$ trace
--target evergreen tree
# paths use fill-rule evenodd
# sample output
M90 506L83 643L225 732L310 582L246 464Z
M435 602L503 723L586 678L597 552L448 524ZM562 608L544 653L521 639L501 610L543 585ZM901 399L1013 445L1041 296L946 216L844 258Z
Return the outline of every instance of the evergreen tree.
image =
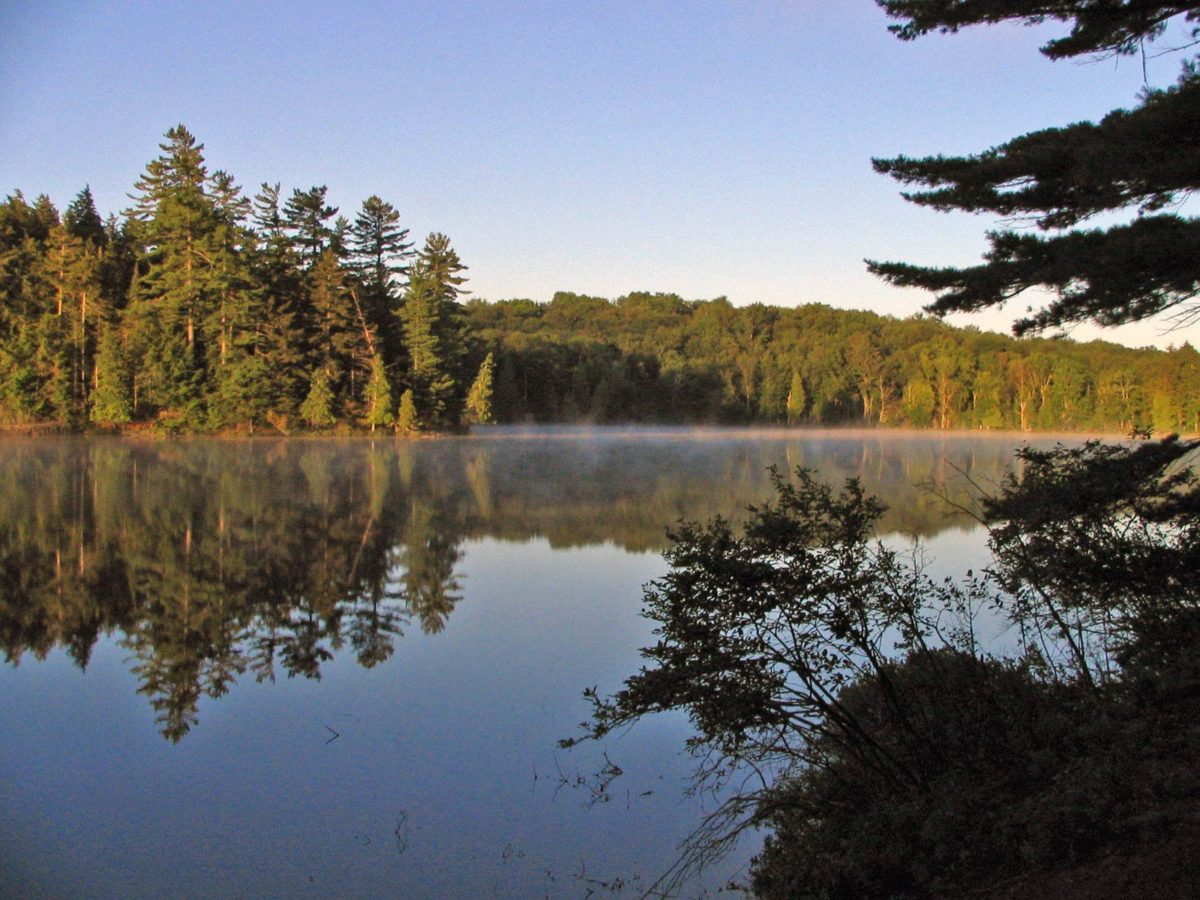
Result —
M211 315L219 285L220 261L225 255L218 231L220 220L212 198L206 192L207 177L203 148L182 124L168 131L161 155L150 163L135 186L133 217L137 224L137 235L145 246L141 272L135 280L131 314L135 319L138 379L142 403L159 408L187 408L201 401L205 371L199 327Z
M238 356L255 353L256 326L259 315L257 305L263 298L249 290L249 273L245 263L245 250L254 240L244 224L252 206L228 173L218 170L209 179L209 192L212 201L215 224L212 244L217 252L212 260L214 301L210 318L205 324L209 340L210 367L219 370L239 362Z
M132 414L129 373L118 329L111 324L101 330L96 363L96 385L91 397L90 419L97 424L123 424L130 421Z
M460 287L468 280L460 273L466 271L468 267L463 264L456 250L451 246L449 238L444 234L435 232L429 235L422 250L416 255L424 269L439 286L444 299L448 301L457 301L459 297L470 293Z
M434 428L455 428L460 424L463 393L462 363L465 350L462 312L456 298L465 279L457 273L465 269L443 235L432 234L412 267L401 313L416 405L422 421Z
M1044 288L1055 296L1047 306L1014 323L1018 334L1089 320L1108 326L1134 321L1194 300L1200 291L1200 219L1176 211L1182 199L1200 187L1200 170L1193 164L1200 151L1200 68L1189 59L1176 85L1165 90L1148 90L1135 109L1114 111L1099 121L1035 131L973 156L875 159L875 170L922 189L904 195L911 201L940 210L962 210L1033 221L1043 234L1007 229L989 234L991 248L981 265L965 268L936 268L899 263L868 263L871 270L895 285L923 287L938 294L928 310L938 314L997 306L1031 288ZM1192 24L1192 38L1200 37L1200 5L1162 0L1123 3L1080 0L1049 4L1035 0L876 0L888 15L902 22L892 28L904 40L936 31L952 32L969 25L1010 20L1032 25L1050 19L1071 23L1070 34L1049 41L1041 51L1054 60L1090 54L1126 55L1144 51L1177 15ZM1089 218L1133 211L1134 218L1094 230L1077 227Z
M405 263L414 244L408 240L409 230L399 226L400 215L393 205L373 195L364 201L349 231L349 241L355 266L363 283L376 296L394 296L396 278L406 273Z
M295 189L283 208L283 221L297 255L310 267L332 243L335 232L325 223L337 213L337 208L326 204L326 185L312 187L306 191Z
M249 252L249 289L257 295L256 347L271 372L272 406L285 415L295 412L307 389L307 354L304 311L306 302L296 256L286 233L279 198L280 185L263 183L253 199L252 217L256 239Z
M362 207L349 229L350 258L361 285L360 297L364 315L379 338L385 359L393 366L404 354L402 329L398 315L399 296L398 279L408 272L406 262L411 255L412 242L408 240L409 230L399 226L399 214L392 205L373 195L363 202Z
M40 280L50 294L44 303L38 364L45 376L43 394L50 399L54 417L65 422L84 418L94 356L96 324L102 311L98 250L92 243L74 235L62 224L51 229L45 243Z
M248 352L241 353L222 367L219 373L215 395L212 400L212 424L217 427L244 424L249 425L251 432L264 418L271 406L272 398L270 372L263 356ZM317 403L310 411L319 409L319 397ZM330 424L322 421L316 424Z
M104 222L96 209L89 185L85 186L68 207L61 222L71 235L102 249L107 242L107 234Z
M364 401L366 415L364 419L374 433L376 426L392 424L396 419L392 411L393 403L391 387L388 381L382 357L376 353L372 359L371 377L366 389Z
M414 398L413 391L405 388L401 396L395 423L397 431L402 434L413 434L421 431L421 425Z
M466 410L469 422L483 424L490 424L495 422L495 416L493 408L493 388L495 367L493 354L489 352L481 365L478 373L468 392L466 400Z
M364 316L354 286L332 250L326 249L308 272L310 323L313 362L325 372L331 388L343 406L349 408L357 405L359 392L368 382L373 357L377 350L374 334Z
M787 398L786 405L787 418L788 424L794 424L802 420L807 404L807 397L803 380L800 374L797 370L792 376L790 388Z
M327 427L335 424L337 420L334 410L335 399L326 374L323 369L317 369L313 374L309 392L302 404L299 411L303 419L312 427Z

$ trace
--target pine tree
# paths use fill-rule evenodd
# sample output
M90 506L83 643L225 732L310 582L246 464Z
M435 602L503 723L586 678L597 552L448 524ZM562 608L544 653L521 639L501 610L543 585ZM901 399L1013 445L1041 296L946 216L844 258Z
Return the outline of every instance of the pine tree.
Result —
M283 214L284 226L288 232L297 255L310 266L329 248L335 232L325 223L339 211L326 203L326 186L312 186L308 191L294 190L284 207Z
M392 205L373 195L364 202L349 231L350 258L361 288L359 296L364 315L381 343L380 349L389 365L394 366L404 357L402 328L398 315L400 298L398 280L407 273L407 263L413 244L408 240L409 230L399 226L399 214Z
M807 404L807 397L803 380L799 372L793 372L790 388L786 402L786 411L788 424L794 424L802 420Z
M42 264L43 280L50 294L45 304L41 347L42 365L47 377L46 397L53 397L54 416L60 420L75 421L84 417L89 392L95 346L96 323L102 310L98 250L92 243L74 235L63 224L52 228L46 240Z
M132 416L129 373L118 329L110 324L101 330L96 362L96 384L91 396L90 420L99 424L123 424L129 422Z
M325 427L334 425L337 420L334 410L335 398L329 384L328 378L323 370L319 369L313 374L309 392L302 404L299 411L303 419L312 427Z
M249 274L244 252L254 239L244 224L252 206L228 173L218 170L210 177L208 192L212 201L215 225L212 243L216 251L211 261L214 299L210 317L205 323L210 370L218 370L239 362L238 356L254 353L260 296L249 290Z
M215 394L211 399L212 423L214 427L248 424L252 433L255 426L263 420L271 406L270 373L265 358L250 352L238 354L219 370ZM318 411L320 403L319 397L310 411ZM331 424L323 421L315 424Z
M494 382L494 363L493 354L489 352L481 365L478 373L467 395L466 402L466 409L469 422L489 425L495 421L493 406Z
M435 233L430 235L411 267L401 314L415 401L423 422L436 429L457 428L461 423L466 377L463 367L465 355L465 330L462 307L456 299L465 292L460 288L466 279L460 273L466 269L445 235Z
M418 414L412 389L407 389L402 392L395 423L397 431L402 434L414 434L421 430L420 418Z
M453 322L448 320L441 285L419 260L412 268L402 311L405 338L410 360L410 373L415 402L421 420L436 429L457 426L455 403L458 388L453 369L456 359L450 343L458 337Z
M329 379L329 385L343 406L349 409L357 404L360 392L368 381L373 357L377 350L374 333L365 318L348 272L341 266L332 250L325 250L308 273L310 324L313 363L321 367Z
M930 312L975 311L1002 304L1030 288L1044 288L1055 296L1048 305L1014 323L1018 334L1087 321L1116 326L1182 305L1200 295L1200 219L1171 211L1200 186L1200 170L1193 164L1200 152L1200 70L1192 58L1173 88L1146 91L1136 109L1113 111L1097 123L1085 122L1031 132L975 156L875 159L875 170L922 189L905 195L908 200L940 210L962 210L1033 222L1043 234L1007 229L988 234L991 247L983 264L966 268L936 268L899 263L869 262L870 270L896 285L921 287L936 293ZM1192 26L1192 39L1200 37L1200 5L1162 1L1127 3L1078 0L1049 4L1035 0L876 0L888 15L902 22L891 29L906 41L934 31L953 32L969 25L1010 20L1034 25L1049 19L1071 23L1070 34L1049 41L1041 51L1053 60L1092 54L1122 55L1143 52L1177 15ZM1133 218L1095 230L1076 227L1093 217L1132 211Z
M355 267L364 285L373 293L380 296L393 296L396 287L395 280L406 272L405 263L414 244L408 240L409 230L399 226L400 215L393 205L374 195L364 201L349 231L349 242Z
M97 211L89 186L85 186L68 207L63 216L62 224L71 235L102 249L107 244L107 234L104 222Z
M444 299L448 301L457 301L459 297L470 293L460 287L468 280L459 273L466 271L468 267L463 264L456 250L451 246L450 239L444 234L435 232L428 235L424 246L417 256L425 271L440 287Z
M388 381L382 357L377 353L372 357L371 377L366 389L364 401L366 416L365 420L374 433L376 426L392 424L396 419L392 411L393 403L391 387Z
M219 260L225 256L218 231L220 220L212 198L206 193L207 176L203 148L182 124L168 131L161 155L150 163L137 183L132 217L137 224L136 234L144 246L143 272L135 281L130 313L137 321L133 333L136 339L138 376L142 403L151 407L187 409L200 401L204 386L204 359L200 329L212 312L218 290Z
M298 261L285 230L279 203L279 184L272 185L264 183L253 199L253 220L256 238L249 252L249 289L257 295L255 346L269 368L272 387L272 407L286 415L294 414L307 390L307 339L304 313L307 301L302 286L302 276L298 269Z

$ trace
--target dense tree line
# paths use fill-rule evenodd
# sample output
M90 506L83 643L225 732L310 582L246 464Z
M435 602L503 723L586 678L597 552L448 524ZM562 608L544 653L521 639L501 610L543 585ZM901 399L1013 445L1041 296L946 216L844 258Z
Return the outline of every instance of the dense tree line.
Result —
M324 185L283 195L279 184L264 184L249 198L226 171L208 171L201 144L181 125L171 129L131 193L133 204L121 218L102 219L86 187L61 216L45 195L30 204L19 191L6 198L0 214L0 422L116 426L149 422L166 429L211 430L273 425L283 431L299 426L323 428L346 422L374 428L393 424L407 396L406 429L459 428L473 372L467 372L466 336L459 302L466 268L446 236L434 232L417 250L393 205L376 196L368 197L351 221L327 203Z
M560 291L550 302L464 300L465 267L446 235L433 233L418 250L393 205L372 195L351 220L327 203L324 185L284 194L279 184L264 184L248 198L227 172L207 169L201 144L182 126L175 127L133 188L132 205L121 217L102 218L87 187L60 213L45 195L30 203L16 191L0 207L0 423L200 430L395 428L403 432L455 430L471 422L668 422L854 424L931 428L1196 431L1200 425L1200 358L1190 344L1165 352L1091 343L1010 338L921 318L899 319L821 306L736 308L723 299L690 302L671 294L632 293L613 301Z
M724 299L688 302L673 294L634 293L612 300L559 292L547 305L525 300L465 304L476 338L493 351L496 360L494 415L501 421L648 421L816 424L860 424L912 427L1033 430L1194 431L1200 427L1200 354L1187 343L1170 351L1136 350L1108 343L1009 337L973 329L957 329L929 317L901 319L813 304L788 309L755 304L738 309Z

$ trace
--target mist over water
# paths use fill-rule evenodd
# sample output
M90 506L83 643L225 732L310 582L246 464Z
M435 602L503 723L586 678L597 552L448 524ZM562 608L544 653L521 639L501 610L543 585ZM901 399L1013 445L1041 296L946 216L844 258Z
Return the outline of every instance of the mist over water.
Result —
M691 762L681 755L688 723L669 715L600 746L564 752L555 747L587 714L581 688L615 689L636 667L653 625L639 617L642 584L664 573L665 530L680 519L743 518L746 506L772 497L769 468L810 467L829 482L857 476L890 507L881 524L893 541L921 535L946 569L980 564L981 542L969 518L951 518L939 493L964 506L972 502L967 482L997 484L1010 464L1017 438L868 432L495 428L472 437L430 441L361 440L145 441L71 438L0 442L0 638L7 663L0 671L0 882L20 891L91 895L583 896L589 890L638 895L674 860L674 848L703 812L696 801L681 802ZM756 849L748 846L695 890L720 887ZM626 773L606 788L587 777L611 761Z

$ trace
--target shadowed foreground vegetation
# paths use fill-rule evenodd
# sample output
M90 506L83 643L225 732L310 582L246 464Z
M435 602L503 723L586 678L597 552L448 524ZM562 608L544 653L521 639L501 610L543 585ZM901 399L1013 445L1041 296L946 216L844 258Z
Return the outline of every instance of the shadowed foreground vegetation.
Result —
M677 708L692 719L698 787L716 787L726 799L693 835L677 868L668 874L667 889L727 849L749 827L767 827L771 833L752 870L755 893L771 898L948 897L952 896L1191 897L1200 885L1197 753L1200 749L1200 598L1193 575L1200 560L1200 481L1193 467L1200 444L1169 439L1158 443L1019 451L1023 469L994 493L977 492L972 504L988 527L993 563L983 575L937 583L874 535L884 507L852 478L839 493L800 468L793 483L777 477L775 501L755 509L739 535L723 520L679 526L667 554L671 572L646 588L646 615L657 622L658 642L642 651L648 664L609 699L589 691L595 710L583 737L596 739L652 713ZM1019 652L1003 658L979 641L974 623L989 608L1007 616L1020 638Z

